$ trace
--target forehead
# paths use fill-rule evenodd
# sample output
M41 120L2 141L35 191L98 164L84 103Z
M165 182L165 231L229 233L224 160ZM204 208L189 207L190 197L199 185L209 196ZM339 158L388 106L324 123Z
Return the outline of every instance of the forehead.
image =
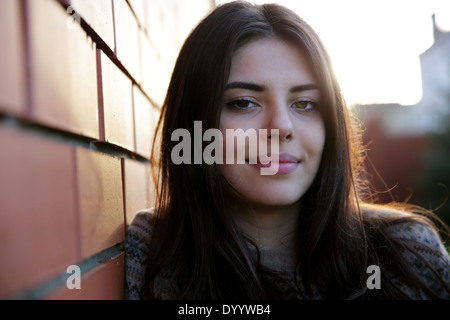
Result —
M308 61L307 56L300 46L275 38L264 38L252 41L238 48L233 55L230 72L229 81L237 81L248 80L262 82L296 82L297 84L308 83L316 83L316 80Z

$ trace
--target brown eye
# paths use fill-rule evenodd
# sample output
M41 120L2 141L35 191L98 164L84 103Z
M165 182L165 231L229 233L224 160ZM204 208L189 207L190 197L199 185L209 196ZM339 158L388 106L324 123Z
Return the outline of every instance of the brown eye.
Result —
M302 100L294 102L293 107L299 110L306 111L312 111L317 107L317 103L313 102L315 101L305 100Z
M229 108L241 110L247 109L255 106L255 102L254 104L252 101L244 99L239 99L227 103L227 105Z

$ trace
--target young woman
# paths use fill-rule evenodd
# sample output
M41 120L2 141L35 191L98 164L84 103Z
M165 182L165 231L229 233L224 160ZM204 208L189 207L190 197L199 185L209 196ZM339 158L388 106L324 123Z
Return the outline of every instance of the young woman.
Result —
M129 227L124 245L126 253L126 298L131 299L415 299L450 299L450 258L444 247L435 224L415 207L374 205L367 202L369 187L362 174L362 153L357 130L353 125L324 47L315 32L292 11L277 5L253 5L243 2L233 2L218 7L207 16L188 37L179 55L162 110L152 160L158 186L155 209L139 213ZM194 137L195 121L201 121L202 130L219 129L226 145L226 130L268 129L268 134L261 137L269 146L278 145L276 174L262 175L260 169L266 167L260 158L254 164L246 157L246 163L174 164L172 151L179 142L171 136L174 131L182 127ZM191 155L210 143L205 140L202 148L192 145Z

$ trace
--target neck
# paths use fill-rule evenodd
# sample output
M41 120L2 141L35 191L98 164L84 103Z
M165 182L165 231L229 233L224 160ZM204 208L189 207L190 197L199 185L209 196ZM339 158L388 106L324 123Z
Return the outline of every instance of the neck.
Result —
M294 248L295 240L295 231L300 211L300 203L296 203L292 205L276 207L245 207L235 208L233 211L237 223L243 233L254 241L260 249Z

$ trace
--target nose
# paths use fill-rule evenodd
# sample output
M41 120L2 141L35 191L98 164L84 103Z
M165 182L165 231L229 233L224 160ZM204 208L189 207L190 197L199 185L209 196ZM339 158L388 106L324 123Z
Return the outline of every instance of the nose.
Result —
M289 141L293 139L294 135L294 129L292 120L289 112L289 108L283 103L274 104L268 108L270 110L267 115L267 119L268 139L273 139L277 134L271 133L272 129L278 129L278 131L280 142L285 141Z

